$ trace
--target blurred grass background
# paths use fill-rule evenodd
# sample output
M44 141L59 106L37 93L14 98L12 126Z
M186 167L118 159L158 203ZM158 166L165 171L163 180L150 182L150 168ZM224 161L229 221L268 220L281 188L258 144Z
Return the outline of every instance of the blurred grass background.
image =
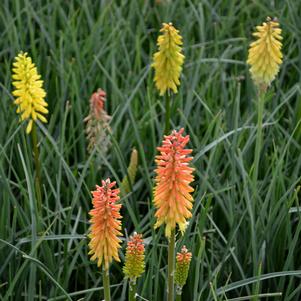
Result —
M86 234L89 226L87 213L91 207L90 192L101 179L110 177L120 182L125 174L132 147L136 147L139 153L139 167L137 179L132 192L122 199L123 229L129 236L134 230L142 232L147 244L146 273L138 282L139 300L164 300L167 262L167 243L162 230L153 231L154 213L151 198L156 147L161 143L164 127L164 103L154 88L151 58L156 48L156 40L162 22L173 22L183 35L185 60L180 91L172 100L172 128L185 127L186 133L190 134L196 172L193 215L184 238L178 237L177 250L185 243L193 253L188 282L184 289L183 300L250 300L253 294L252 300L301 300L301 244L300 240L301 214L299 210L301 167L301 99L300 95L301 53L301 1L193 0L156 1L138 0L103 1L51 0L1 0L0 7L0 268L0 300L99 300L102 293L101 274L94 262L89 261ZM30 139L25 134L25 126L19 124L11 92L11 64L20 50L27 51L35 63L45 82L50 113L47 126L39 125L39 132L43 185L43 229L37 227L37 215L34 204L34 171ZM264 112L264 139L257 185L254 188L251 177L256 131L256 95L246 65L247 49L255 26L263 22L267 16L278 17L283 31L283 43L284 61L277 79L273 82ZM112 117L111 126L113 131L111 150L99 161L97 152L87 154L83 119L88 114L90 96L100 86L108 95L106 109ZM121 264L114 263L111 267L112 300L126 300L127 283L123 279ZM120 255L124 260L124 247Z

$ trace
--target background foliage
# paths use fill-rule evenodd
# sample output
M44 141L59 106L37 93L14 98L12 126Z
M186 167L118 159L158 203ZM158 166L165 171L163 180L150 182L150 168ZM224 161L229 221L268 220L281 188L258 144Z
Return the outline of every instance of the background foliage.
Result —
M162 138L164 103L154 88L152 71L150 65L161 23L172 21L182 34L184 41L185 63L180 91L173 99L172 122L174 128L184 127L191 137L196 173L193 216L184 238L178 237L178 250L184 244L194 252L188 282L184 289L184 300L245 300L242 296L268 294L260 300L301 300L300 236L301 224L299 208L300 195L299 191L301 163L301 96L300 84L301 64L301 33L300 24L301 2L296 0L278 1L247 0L207 1L180 0L155 2L144 0L124 1L2 0L0 4L0 178L0 300L63 300L70 299L99 300L102 288L100 271L87 255L88 212L91 207L90 192L100 180L109 176L120 182L125 173L132 147L139 150L139 167L138 176L132 192L122 199L125 233L130 234L135 230L143 233L147 243L147 271L138 283L140 295L148 300L164 300L167 253L167 242L161 229L155 232L152 228L154 221L151 197L153 182L154 156ZM39 131L43 184L43 229L37 229L37 217L34 205L34 172L30 139L25 134L24 125L19 124L11 92L11 65L14 57L20 50L27 51L37 65L45 83L50 112L48 125L39 125ZM267 16L278 17L283 30L285 58L278 79L272 84L264 115L264 140L258 181L255 188L250 178L256 137L256 96L246 65L247 50L254 26L264 21ZM90 94L99 87L103 88L108 94L107 110L113 116L111 124L113 130L111 150L99 162L97 151L87 154L83 119L88 114ZM123 279L121 264L113 264L111 268L112 300L126 300L127 283ZM272 296L281 291L283 296ZM124 248L120 256L124 260Z

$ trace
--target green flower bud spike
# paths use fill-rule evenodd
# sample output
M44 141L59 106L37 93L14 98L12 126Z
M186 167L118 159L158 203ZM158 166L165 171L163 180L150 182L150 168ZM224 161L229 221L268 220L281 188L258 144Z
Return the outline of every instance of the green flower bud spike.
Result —
M145 254L144 256L145 248L143 242L142 235L140 234L134 233L134 235L130 237L130 239L127 245L125 259L125 264L123 268L123 273L124 271L125 278L129 278L130 282L129 283L129 301L136 300L136 279L144 273L145 269L145 261L144 263Z
M180 253L177 253L176 259L176 263L175 280L176 288L177 300L181 300L182 290L183 286L187 283L186 282L188 275L190 263L192 257L192 253L187 251L188 250L185 245L182 248Z
M132 188L133 184L134 186L137 171L138 161L138 153L136 149L134 148L132 151L129 165L127 170L127 174L123 179L121 185L121 192L123 196L131 192Z

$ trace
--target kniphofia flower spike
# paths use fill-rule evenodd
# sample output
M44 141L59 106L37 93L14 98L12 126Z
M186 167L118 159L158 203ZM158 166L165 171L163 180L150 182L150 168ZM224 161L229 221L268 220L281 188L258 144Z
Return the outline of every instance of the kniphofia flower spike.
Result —
M130 237L130 239L128 243L127 244L125 260L125 264L123 268L123 271L126 277L129 278L134 281L144 273L145 265L144 260L145 254L144 256L145 248L143 242L142 235L140 234L134 233L134 235Z
M100 150L104 156L110 144L110 138L108 134L111 130L109 123L111 119L111 115L110 117L105 110L104 105L106 98L106 92L99 88L95 93L93 93L90 99L90 109L89 114L84 120L86 123L86 132L88 143L88 151L91 152L95 146L98 146L98 150Z
M136 149L133 149L131 154L130 161L127 171L127 175L125 175L123 179L120 187L122 193L127 194L131 192L131 186L133 186L134 185L137 172L138 162L138 153Z
M247 63L251 66L250 71L253 79L256 84L260 87L262 86L266 88L275 78L279 70L282 60L283 56L281 52L282 45L281 41L282 39L281 32L278 21L276 19L272 20L269 16L266 22L263 23L262 26L256 26L257 31L253 35L258 39L250 44L250 45Z
M193 173L194 169L188 165L193 158L189 155L193 150L184 148L189 141L189 135L182 136L184 130L183 128L178 131L173 130L171 134L164 137L162 146L157 148L161 153L155 157L157 166L155 179L156 185L154 189L154 203L157 210L155 214L157 221L154 227L158 227L163 224L166 224L165 233L169 239L172 230L175 230L177 223L182 234L186 228L187 219L191 217L191 213L193 198L191 194L194 190L190 185L190 184L194 179Z
M155 71L155 75L154 79L156 86L160 93L160 95L164 95L169 88L175 93L177 93L177 88L180 84L180 74L182 70L182 66L185 58L182 53L182 38L177 29L170 23L163 23L163 28L159 31L163 34L158 37L157 44L160 50L154 54L152 67L154 67Z
M91 260L97 260L97 264L99 268L104 263L105 270L108 270L109 266L113 259L119 262L120 261L118 251L121 241L118 236L122 236L121 229L121 217L120 212L121 204L115 204L119 199L119 189L113 189L116 183L117 182L110 182L110 178L102 182L102 186L96 185L96 191L92 191L93 198L92 202L93 204L93 208L89 213L91 216L91 226L89 236L90 240L89 244L90 250L89 254L92 254Z
M32 131L33 122L38 119L45 123L48 122L44 115L48 113L47 107L48 105L45 100L46 93L43 87L43 80L39 79L42 77L38 73L35 65L30 57L28 57L27 53L20 52L16 58L13 64L13 76L12 74L13 83L12 83L15 88L13 95L17 98L14 102L18 107L16 112L21 115L20 117L21 121L28 120L28 124L26 129L26 133L28 134Z
M182 291L182 287L185 285L188 275L190 263L192 257L192 253L187 251L188 250L185 245L181 248L181 252L177 253L176 262L175 281L175 282L177 286L177 294L179 294L180 295Z

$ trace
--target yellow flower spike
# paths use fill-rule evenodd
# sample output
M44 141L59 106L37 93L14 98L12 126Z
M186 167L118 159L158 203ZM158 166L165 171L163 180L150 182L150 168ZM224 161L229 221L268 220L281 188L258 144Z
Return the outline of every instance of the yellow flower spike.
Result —
M20 52L15 59L12 70L14 74L12 75L13 83L12 83L15 88L12 94L17 98L14 102L18 107L16 112L21 115L20 117L21 121L28 120L28 124L26 129L26 133L29 134L32 129L33 121L36 121L38 119L45 123L48 122L44 115L48 113L47 107L48 105L45 100L46 94L45 90L43 88L43 82L40 78L42 77L38 73L35 65L30 57L28 57L27 53Z
M250 72L255 83L259 87L264 87L264 91L275 78L279 70L282 60L283 56L281 51L282 45L281 41L282 39L281 32L278 21L275 19L273 20L269 17L267 17L267 21L262 24L262 26L256 26L257 31L252 34L258 39L251 43L249 50L247 63L251 66L250 68Z
M159 31L163 34L158 37L157 44L160 50L154 54L152 67L155 69L155 75L154 79L156 86L160 93L160 95L164 95L169 88L175 93L177 93L177 88L180 84L180 74L182 70L182 66L185 58L182 53L182 38L178 30L173 27L172 23L163 23L163 28Z

